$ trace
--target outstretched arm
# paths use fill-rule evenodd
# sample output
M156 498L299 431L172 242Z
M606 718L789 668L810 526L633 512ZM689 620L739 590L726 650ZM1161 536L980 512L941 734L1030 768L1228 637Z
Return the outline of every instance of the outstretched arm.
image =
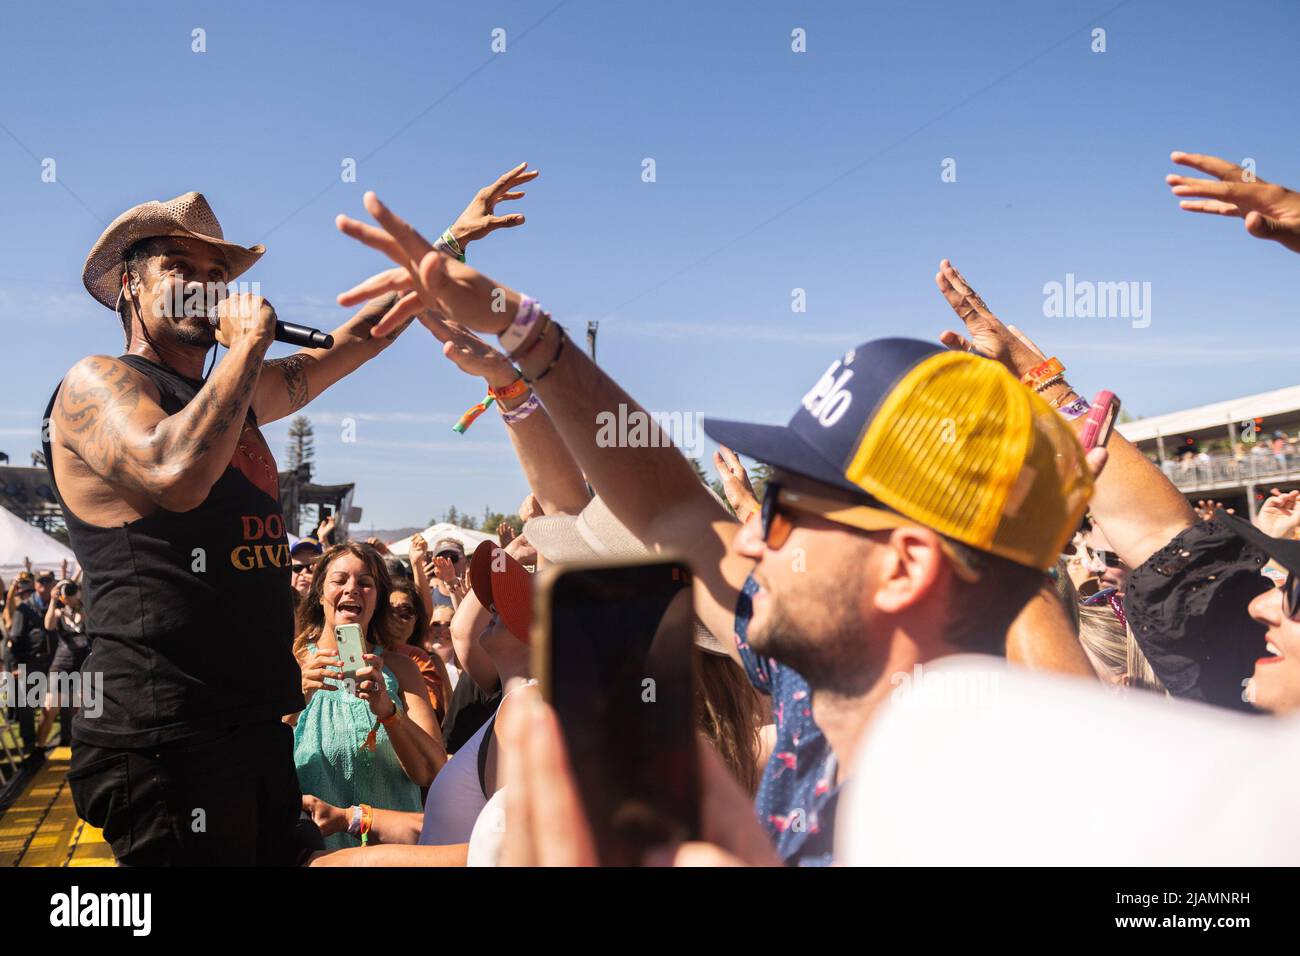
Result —
M1095 484L1090 510L1125 564L1137 569L1162 546L1196 521L1192 508L1164 474L1118 432L1113 431L1106 446L1110 458ZM940 340L950 348L969 348L1002 362L1018 379L1045 359L1042 352L1013 326L1004 326L948 260L943 260L935 280L941 292L965 325L969 339L951 331L944 332ZM1069 386L1063 383L1050 388L1042 394L1049 402L1071 399ZM1076 432L1083 430L1083 417L1071 423Z
M332 349L303 349L290 356L269 361L262 377L253 405L259 424L283 418L299 410L333 384L376 356L392 343L409 322L380 337L372 337L371 332L377 320L391 307L394 296L377 298L333 332L335 343ZM536 178L538 170L527 171L525 162L508 171L491 184L480 189L448 230L462 255L469 243L485 237L498 229L520 226L525 220L523 214L495 215L496 203L522 198L524 193L516 188Z
M558 324L539 321L514 350L526 379L532 380L558 431L591 485L632 533L653 549L673 551L688 557L695 570L696 614L714 634L732 634L736 600L752 562L728 553L728 543L739 528L699 481L693 465L658 433L642 447L609 447L600 440L602 419L625 405L628 415L647 413L579 348L567 342ZM346 234L388 254L399 266L373 277L338 298L343 306L394 290L402 297L374 332L381 335L410 316L432 310L475 332L499 334L509 327L520 305L521 295L434 249L427 240L368 193L366 207L384 228L380 229L340 216L338 226Z

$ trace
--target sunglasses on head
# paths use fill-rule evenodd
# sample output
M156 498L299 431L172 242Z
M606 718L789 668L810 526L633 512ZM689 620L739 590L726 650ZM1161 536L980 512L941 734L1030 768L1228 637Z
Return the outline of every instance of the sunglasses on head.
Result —
M785 488L775 481L769 481L766 486L760 513L762 535L765 546L772 550L779 550L787 541L795 526L786 511L810 514L831 522L863 531L890 530L918 523L897 513L859 503L796 492ZM941 535L940 546L952 563L958 576L969 583L979 580L980 570Z

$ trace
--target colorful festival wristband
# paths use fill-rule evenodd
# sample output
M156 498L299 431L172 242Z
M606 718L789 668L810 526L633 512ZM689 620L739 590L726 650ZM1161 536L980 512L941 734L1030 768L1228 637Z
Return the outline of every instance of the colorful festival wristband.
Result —
M1037 388L1039 384L1057 375L1062 375L1065 369L1057 357L1051 357L1028 371L1020 379L1021 383L1033 388Z
M1056 410L1066 421L1072 421L1086 415L1089 411L1091 406L1087 399L1080 397L1069 404Z
M501 408L502 417L507 425L515 425L524 420L541 407L540 401L536 394L531 394L527 400L515 408L508 410Z
M489 395L499 401L504 401L518 397L528 391L528 387L521 376L515 380L515 381L500 389L489 387Z
M462 434L495 402L495 398L490 394L481 401L466 411L452 427L453 432Z
M515 317L509 326L499 334L500 345L507 354L513 353L525 342L542 313L539 303L534 299L528 296L522 296Z
M465 254L462 248L452 234L449 227L442 234L433 244L433 248L452 256L462 263L465 262Z

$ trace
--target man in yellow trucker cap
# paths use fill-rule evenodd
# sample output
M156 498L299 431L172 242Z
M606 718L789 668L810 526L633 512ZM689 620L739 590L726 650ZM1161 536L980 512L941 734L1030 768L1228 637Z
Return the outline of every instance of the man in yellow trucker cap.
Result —
M426 307L470 330L496 335L551 420L593 489L623 525L651 550L684 556L692 564L696 616L724 644L758 689L771 697L776 742L756 796L755 811L769 841L751 824L745 847L774 845L779 858L790 865L830 863L835 802L858 739L877 707L898 687L891 679L933 659L964 652L1003 653L1010 624L1043 582L1044 574L1078 526L1093 485L1081 448L1062 417L994 360L909 339L872 340L836 358L811 384L789 424L779 426L705 420L708 435L775 468L758 518L740 526L701 482L692 463L656 433L644 441L610 442L601 422L610 414L645 415L642 409L574 343L540 303L443 255L370 193L364 203L393 241L382 246L405 273L399 284L386 272L339 296L344 305L388 286L412 291ZM361 222L340 216L342 232L381 248ZM449 337L443 319L424 313L420 320L438 337ZM398 307L375 327L379 336L407 314ZM743 858L759 859L732 841L726 848ZM706 816L720 805L716 793L704 801Z

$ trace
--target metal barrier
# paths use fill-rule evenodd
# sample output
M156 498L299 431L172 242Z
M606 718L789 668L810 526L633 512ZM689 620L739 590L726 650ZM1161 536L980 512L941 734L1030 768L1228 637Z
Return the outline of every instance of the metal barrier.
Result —
M1209 456L1208 460L1166 461L1161 465L1162 471L1180 490L1191 492L1239 485L1243 486L1300 481L1300 454L1276 456L1270 453L1249 453L1241 458L1225 455Z

